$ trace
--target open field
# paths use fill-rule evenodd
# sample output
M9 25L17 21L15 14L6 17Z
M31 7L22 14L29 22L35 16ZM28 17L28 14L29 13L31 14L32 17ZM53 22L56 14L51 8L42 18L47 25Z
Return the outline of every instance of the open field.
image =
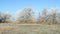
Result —
M0 26L0 34L60 34L60 25L51 25L39 24L17 24L5 23L1 23Z

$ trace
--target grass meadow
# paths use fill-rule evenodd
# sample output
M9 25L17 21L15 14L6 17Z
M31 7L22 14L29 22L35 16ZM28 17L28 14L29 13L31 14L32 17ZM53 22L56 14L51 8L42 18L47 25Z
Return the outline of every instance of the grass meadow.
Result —
M1 23L0 26L0 34L60 34L60 25L56 24L52 25L40 24L18 24L6 23Z

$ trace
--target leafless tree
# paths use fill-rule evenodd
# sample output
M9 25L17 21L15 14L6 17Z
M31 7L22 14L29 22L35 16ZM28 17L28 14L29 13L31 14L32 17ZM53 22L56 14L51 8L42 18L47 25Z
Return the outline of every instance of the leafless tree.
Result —
M17 17L17 21L22 22L27 22L25 23L30 22L33 20L33 10L30 8L26 8L22 10L23 11L18 12Z
M56 20L57 16L57 9L52 9L50 10L52 11L48 12L47 19L47 23L50 24L56 24L57 22L57 18Z
M41 16L39 11L37 21L38 24L41 23Z
M56 14L57 16L57 9L52 9L52 24L56 24L57 22L56 18L57 18Z
M46 19L48 10L47 9L43 9L41 19L42 23L46 23L47 20Z
M2 22L1 15L1 11L0 14L0 24Z
M5 18L5 22L7 23L11 22L11 16L9 12L7 10L6 14L5 12L3 17Z

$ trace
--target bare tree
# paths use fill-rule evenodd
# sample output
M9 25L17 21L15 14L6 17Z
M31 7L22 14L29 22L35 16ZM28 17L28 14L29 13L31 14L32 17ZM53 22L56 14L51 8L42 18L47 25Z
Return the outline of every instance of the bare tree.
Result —
M43 9L42 12L42 13L41 15L39 11L38 15L38 19L37 22L40 23L46 23L47 21L47 11L48 13L47 9Z
M39 11L37 21L38 24L41 23L41 16Z
M17 21L22 22L27 22L25 23L30 22L33 20L33 12L31 8L27 8L23 9L23 10L19 12L17 16L18 16L17 19Z
M0 23L4 23L5 21L4 17L2 16L4 16L3 13L0 12Z
M57 22L57 18L56 20L57 16L57 9L53 9L48 13L47 18L47 23L50 24L56 24Z
M3 17L5 18L5 22L7 23L11 22L11 16L7 10L6 14L5 12Z
M46 19L48 10L47 12L47 9L43 9L41 19L42 23L46 23L47 20Z
M0 24L2 22L1 13L0 11Z
M57 22L56 18L57 18L56 14L57 16L57 9L52 9L52 24L56 24Z

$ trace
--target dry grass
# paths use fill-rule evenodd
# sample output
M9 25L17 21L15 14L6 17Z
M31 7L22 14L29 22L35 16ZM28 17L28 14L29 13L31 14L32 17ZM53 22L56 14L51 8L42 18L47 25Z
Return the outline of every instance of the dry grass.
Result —
M51 25L39 24L18 24L6 23L1 23L0 26L0 34L60 34L60 25L55 24L57 25Z

